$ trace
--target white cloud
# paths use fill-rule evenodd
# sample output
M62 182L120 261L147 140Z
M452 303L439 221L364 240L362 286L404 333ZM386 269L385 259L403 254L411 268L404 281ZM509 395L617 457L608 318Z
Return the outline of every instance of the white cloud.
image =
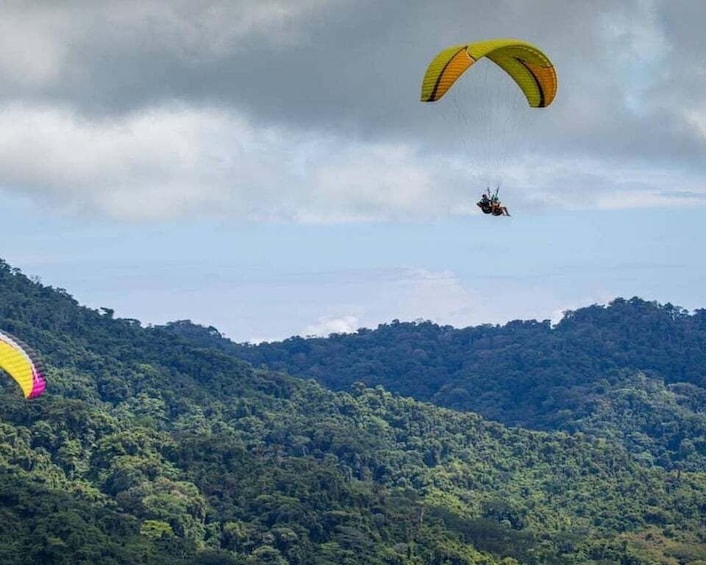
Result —
M474 162L463 154L423 154L421 146L399 143L362 143L334 135L272 127L257 127L244 117L217 109L198 109L174 105L112 119L89 120L67 110L44 107L13 105L0 109L0 189L27 195L41 203L58 205L68 211L131 221L147 221L210 215L254 221L294 221L308 223L395 220L431 220L454 214L474 214L474 197L485 187L485 171L467 165ZM646 165L628 167L593 159L529 157L509 162L505 169L507 196L516 209L538 206L621 208L639 206L684 205L684 201L668 197L670 192L702 194L706 189L698 174ZM697 196L691 204L703 205L705 201Z
M132 0L111 6L77 0L60 4L9 2L0 25L0 99L7 101L0 109L0 190L12 191L65 210L129 221L148 221L211 214L255 221L321 222L431 220L474 212L473 198L488 184L502 180L515 211L532 207L609 208L671 205L670 191L696 194L691 204L703 205L706 129L703 105L692 93L703 91L706 72L695 49L680 49L681 43L699 41L679 6L653 0L594 3L591 8L550 0L539 0L530 7L507 1L463 7L478 17L462 18L458 3L448 0L432 8L426 3L307 0L213 0L209 2ZM518 107L512 135L520 141L510 154L505 134L489 135L478 122L488 116L470 102L463 120L447 105L421 105L417 99L420 76L434 51L463 32L473 36L496 29L500 22L542 44L559 67L560 89L555 105L539 112ZM459 81L460 104L487 96L485 80Z
M338 317L320 317L317 322L306 327L302 335L307 336L315 336L326 337L333 333L339 334L350 333L354 333L360 326L357 317L348 315Z
M445 193L430 180L439 174L439 165L421 160L412 147L396 144L363 145L330 136L326 137L278 128L258 128L241 117L218 110L169 107L109 120L86 120L67 110L16 105L0 110L0 186L7 190L28 194L39 200L49 198L70 209L129 221L163 219L201 214L227 215L244 219L322 221L374 219L422 216L439 211L437 199Z
M217 206L224 197L222 189L212 177L213 161L221 156L211 153L215 143L225 135L220 114L213 112L196 112L183 109L146 112L122 120L98 122L82 119L71 113L50 108L31 108L14 106L0 110L0 186L30 195L40 200L48 197L71 209L129 220L147 219L183 215ZM247 135L248 128L237 123L232 126Z
M399 313L397 317L402 317L407 320L428 319L441 324L460 325L468 325L469 321L479 318L479 312L483 307L484 298L481 293L466 288L452 271L431 271L424 269L410 269L403 272L404 276L384 290L381 302L394 305L394 311Z

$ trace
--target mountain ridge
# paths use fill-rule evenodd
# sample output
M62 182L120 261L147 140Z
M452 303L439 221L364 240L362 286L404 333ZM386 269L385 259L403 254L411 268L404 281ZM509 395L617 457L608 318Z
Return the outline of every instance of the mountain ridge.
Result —
M0 529L0 556L4 563L262 563L297 564L363 563L375 565L565 563L697 563L705 558L706 477L703 472L667 469L641 460L615 440L574 433L523 430L397 395L382 388L356 384L346 392L333 392L312 381L250 364L229 352L202 345L165 327L144 327L136 320L115 318L110 308L94 310L79 305L65 290L46 287L0 262L0 326L31 344L44 358L50 372L47 393L35 401L25 402L7 378L0 389L0 496L5 523L18 527Z
M458 410L475 412L506 425L547 431L584 432L606 438L622 433L621 441L644 458L667 468L706 469L706 309L690 313L680 307L634 298L627 300L618 297L606 306L594 305L566 313L563 319L553 327L549 321L513 321L503 325L484 325L458 329L429 322L397 322L323 338L293 337L283 341L255 345L231 343L214 328L202 328L185 321L167 324L165 328L204 346L214 347L251 363L317 381L333 390L347 390L357 381L369 386L382 386L394 393ZM631 422L625 417L630 411L636 416ZM623 432L614 424L621 420Z

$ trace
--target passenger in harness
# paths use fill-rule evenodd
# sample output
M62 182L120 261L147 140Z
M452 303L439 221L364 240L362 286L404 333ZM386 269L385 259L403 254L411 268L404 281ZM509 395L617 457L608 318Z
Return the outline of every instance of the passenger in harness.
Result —
M491 194L491 190L488 186L487 189L482 195L480 201L476 203L481 209L484 214L490 214L496 216L510 216L507 207L503 206L498 196L499 186L496 190L494 194Z

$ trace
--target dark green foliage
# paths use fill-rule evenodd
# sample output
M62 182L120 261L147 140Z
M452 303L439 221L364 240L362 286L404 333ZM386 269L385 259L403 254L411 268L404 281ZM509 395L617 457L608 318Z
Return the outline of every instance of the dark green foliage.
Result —
M276 344L238 345L225 340L212 328L199 328L185 321L167 325L167 329L201 344L220 349L250 362L315 380L333 389L345 391L358 382L458 410L468 410L508 425L548 431L582 432L619 441L646 462L668 468L703 470L706 466L706 310L698 310L692 314L670 304L663 305L634 298L614 300L608 307L596 305L567 313L555 328L547 321L515 321L502 326L482 326L458 329L426 322L384 324L373 330L360 330L355 334L305 339L298 336Z
M116 319L108 308L97 311L81 307L64 291L47 288L0 262L0 325L29 343L42 354L50 370L47 394L27 403L9 379L3 380L0 404L0 563L200 564L387 565L641 563L687 563L705 552L706 480L702 471L668 471L626 451L624 412L654 405L665 393L690 398L676 403L695 412L700 405L689 392L695 381L667 389L648 377L632 374L629 388L619 379L606 388L617 407L608 427L601 427L598 411L587 412L585 426L597 433L530 432L394 395L382 388L360 385L336 394L317 384L253 366L233 356L216 331L182 323L165 328L143 328L136 321ZM689 435L672 430L686 461L700 449ZM394 353L377 362L381 373L400 370ZM431 355L416 347L405 361L409 370L423 370L413 361ZM645 426L671 413L666 407ZM634 446L647 440L631 435ZM301 339L302 351L312 343Z

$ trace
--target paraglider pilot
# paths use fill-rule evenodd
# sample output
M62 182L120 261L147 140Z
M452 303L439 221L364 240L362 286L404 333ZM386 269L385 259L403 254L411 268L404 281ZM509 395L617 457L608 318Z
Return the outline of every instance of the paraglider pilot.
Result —
M503 206L498 196L499 187L492 196L489 186L487 187L487 191L482 194L481 199L477 204L481 209L484 214L491 214L495 216L510 216L506 206Z

